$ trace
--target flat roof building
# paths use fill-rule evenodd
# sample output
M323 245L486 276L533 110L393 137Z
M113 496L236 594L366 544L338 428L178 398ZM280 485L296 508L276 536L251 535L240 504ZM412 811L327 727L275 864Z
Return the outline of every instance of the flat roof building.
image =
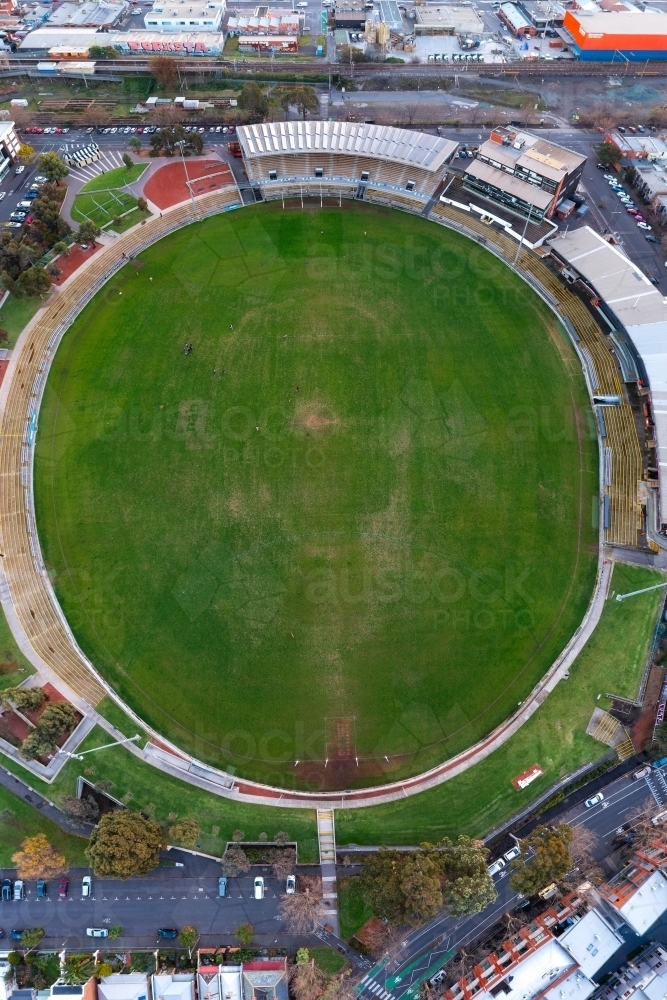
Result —
M160 32L179 32L197 30L219 32L225 7L224 0L220 3L205 2L195 3L190 3L185 0L172 0L168 2L161 0L156 0L150 12L144 14L144 23L146 30L156 30Z
M98 29L115 25L127 11L129 6L128 2L112 3L98 3L91 0L81 3L63 2L55 10L51 10L47 22L50 27L86 27Z
M449 4L436 4L418 5L416 9L416 19L414 25L415 34L422 35L450 35L461 34L477 36L481 37L490 34L477 10L473 7L455 3Z
M605 135L605 140L614 144L618 149L621 156L628 159L656 161L661 160L667 160L667 144L662 136L646 135L624 135L615 130Z
M571 40L572 52L582 60L595 61L611 61L620 57L632 61L658 60L667 59L667 17L664 13L645 10L617 11L612 14L602 10L565 10L563 25Z

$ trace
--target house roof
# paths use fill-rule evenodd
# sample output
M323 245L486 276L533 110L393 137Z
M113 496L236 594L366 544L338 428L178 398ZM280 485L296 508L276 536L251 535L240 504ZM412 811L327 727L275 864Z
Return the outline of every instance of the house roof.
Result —
M551 991L565 983L573 975L577 973L576 964L571 955L553 938L548 938L542 946L528 955L512 969L512 974L493 990L493 995L485 992L479 994L477 1000L531 1000L550 996ZM584 988L582 982L582 989L578 990L575 984L570 984L566 992L565 1000L575 996L583 1000L594 990L593 984L589 983L590 989ZM559 994L557 988L553 995L553 1000L558 1000ZM581 977L588 983L586 977Z
M175 974L173 975L161 974L153 976L153 1000L193 1000L194 996L194 974Z
M630 898L619 910L624 919L635 932L640 936L646 933L651 926L656 923L667 910L667 881L661 871L656 871L650 877ZM667 325L665 326L663 342L667 348ZM663 362L667 362L667 354L662 353ZM664 409L665 416L667 416L667 409ZM663 429L665 419L663 416Z
M587 977L593 977L607 962L623 944L623 939L610 927L597 910L591 910L559 937L559 943L571 954Z
M456 142L431 135L392 127L342 122L316 121L288 121L237 127L237 134L245 156L250 158L289 153L336 153L380 158L434 172L443 167L457 147Z
M148 1000L148 980L146 974L132 973L130 974L116 974L102 978L98 984L97 990L98 994L98 1000Z

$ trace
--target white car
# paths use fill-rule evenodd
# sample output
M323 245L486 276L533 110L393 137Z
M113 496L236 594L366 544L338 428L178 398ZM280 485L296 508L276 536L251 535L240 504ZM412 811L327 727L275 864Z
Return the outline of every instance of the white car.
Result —
M299 0L301 1L297 3L297 7L302 8L306 8L308 5L307 0Z
M86 928L86 932L87 936L95 938L107 938L109 934L109 930L106 928L98 928L90 927Z
M254 880L254 897L256 900L260 900L264 898L265 886L263 877L257 876Z
M601 791L595 795L585 801L585 808L591 808L603 801L604 797L603 792Z
M92 896L92 880L91 876L85 876L82 880L82 898L86 898Z
M489 875L492 876L496 874L506 867L506 863L503 858L499 858L494 862L488 866L487 870Z
M637 223L638 228L640 228L646 231L648 231L652 229L652 227L648 224L642 221L641 221Z
M286 894L294 894L296 890L296 877L293 875L289 875L286 880Z
M515 844L510 850L503 855L503 859L508 863L520 856L521 852L519 846Z
M19 175L24 172L26 166L22 165L18 165L20 166L17 166L15 171L15 175Z

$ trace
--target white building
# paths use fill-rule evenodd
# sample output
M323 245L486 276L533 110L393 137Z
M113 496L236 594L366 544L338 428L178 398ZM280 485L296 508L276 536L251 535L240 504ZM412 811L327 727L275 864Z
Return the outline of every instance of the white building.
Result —
M17 161L21 142L15 131L14 123L10 121L8 122L0 122L0 179L4 177L9 171L13 163Z
M148 978L146 974L138 973L114 974L100 979L97 988L97 1000L151 1000Z
M209 32L219 32L225 9L225 0L215 3L210 0L206 2L193 3L188 0L156 0L150 12L144 16L144 25L147 30L156 30L162 32L180 32L198 30Z
M153 1000L195 1000L195 974L175 974L157 974L152 976L152 984Z

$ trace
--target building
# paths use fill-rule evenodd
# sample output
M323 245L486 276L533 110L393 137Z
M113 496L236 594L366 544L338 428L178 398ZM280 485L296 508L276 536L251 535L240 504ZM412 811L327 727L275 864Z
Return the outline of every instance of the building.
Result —
M14 163L17 162L19 150L21 143L19 137L17 136L13 122L9 121L7 122L0 122L0 179L6 175Z
M275 35L254 36L240 36L238 40L238 48L240 52L270 53L272 52L288 54L294 54L298 53L298 38L292 35L286 36Z
M514 3L506 2L501 4L497 12L499 18L506 26L515 37L536 36L537 30L520 8Z
M174 973L172 974L156 974L152 976L152 1000L195 1000L195 975L191 973Z
M415 9L416 15L414 26L415 35L470 35L479 38L490 34L477 10L472 6L467 6L463 4L443 4L436 5L430 4L417 5Z
M661 160L667 160L667 144L662 136L622 134L617 131L612 131L605 136L605 140L615 145L619 151L620 156L627 159L656 161Z
M635 165L636 186L640 195L646 202L651 204L659 211L664 211L660 199L667 195L667 163L647 166L640 164Z
M96 29L113 27L124 15L130 6L127 2L113 3L94 2L94 0L86 0L82 3L74 3L66 1L53 10L49 10L48 25L54 27L87 27Z
M356 8L334 8L333 15L335 29L348 29L362 32L365 30L365 26L367 15L362 5Z
M127 974L115 974L101 978L97 986L97 1000L151 1000L148 978L146 974L138 973L129 973Z
M518 0L518 6L540 35L544 35L547 30L562 26L564 17L564 9L560 4L546 0Z
M659 945L651 944L636 958L621 967L608 981L596 1000L662 1000L667 994L667 951Z
M594 61L616 61L620 65L627 61L639 61L667 59L667 17L662 13L647 11L618 11L611 14L604 11L565 10L562 33L576 56L583 60Z
M287 959L284 957L272 959L259 959L249 962L243 963L241 980L242 1000L289 1000L288 990Z
M183 31L179 33L160 33L137 30L135 31L110 33L104 36L105 43L114 47L123 55L154 53L196 56L213 56L222 54L224 46L224 34L200 31Z
M226 27L227 33L232 36L267 35L299 35L301 21L297 13L268 10L265 15L251 17L243 15L229 17Z
M48 54L51 49L62 49L74 52L74 57L86 57L91 45L102 44L110 44L108 35L101 36L89 28L66 28L52 27L47 24L32 31L24 38L18 47L19 52L31 52Z
M52 11L50 7L42 6L37 5L33 8L26 9L23 19L25 25L31 28L33 28L47 21Z
M527 132L501 127L493 129L489 139L480 146L477 157L468 164L464 176L464 188L504 207L517 215L537 222L552 218L559 203L575 193L587 158L560 145Z
M649 414L646 419L656 450L656 460L653 464L659 471L658 489L659 523L663 529L667 527L667 406L667 300L620 248L607 242L587 226L550 240L551 254L566 267L566 274L579 281L608 321L625 381L636 381L639 374L644 385L650 387ZM605 906L626 923L639 935L643 935L667 909L667 862L667 854L660 841L649 849L635 852L632 863L599 890Z
M156 0L150 12L146 13L144 17L144 23L146 30L178 33L188 31L196 31L219 32L225 8L224 0L220 3L213 3L208 0L198 3L187 0Z
M431 135L391 127L341 122L315 121L291 121L239 127L237 132L249 181L267 198L318 196L348 197L382 203L421 212L440 185L446 166L458 146L456 142Z

